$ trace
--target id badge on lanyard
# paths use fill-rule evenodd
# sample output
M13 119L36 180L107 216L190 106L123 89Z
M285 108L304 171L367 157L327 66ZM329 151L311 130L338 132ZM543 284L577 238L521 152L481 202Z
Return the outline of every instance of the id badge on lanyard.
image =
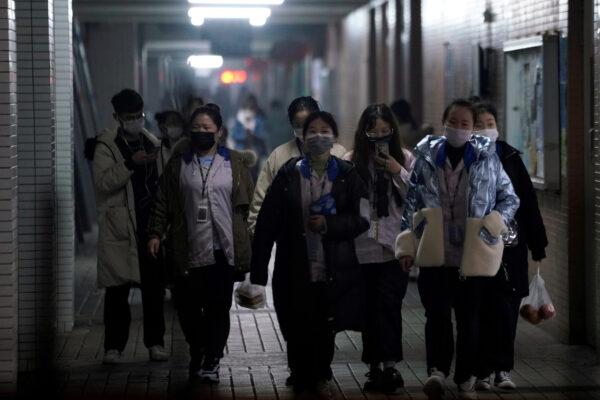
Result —
M199 206L197 212L197 223L204 223L208 222L208 208L205 206Z

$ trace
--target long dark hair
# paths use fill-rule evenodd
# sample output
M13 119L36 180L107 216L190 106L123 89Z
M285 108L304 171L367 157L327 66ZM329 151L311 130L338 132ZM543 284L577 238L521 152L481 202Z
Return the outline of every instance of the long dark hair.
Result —
M356 164L357 170L365 182L371 182L371 175L368 168L373 146L366 135L367 132L375 127L377 119L381 119L390 125L393 132L392 138L389 144L389 155L404 166L405 164L405 157L401 138L398 127L398 123L390 107L382 103L369 105L363 112L361 116L355 133L354 144L354 149L352 157L352 161Z

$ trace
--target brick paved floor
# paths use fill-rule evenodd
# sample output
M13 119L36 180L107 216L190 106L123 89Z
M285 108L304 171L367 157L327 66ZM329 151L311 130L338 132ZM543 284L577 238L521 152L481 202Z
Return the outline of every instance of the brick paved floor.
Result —
M231 314L232 328L221 370L221 385L189 384L187 378L187 347L170 301L166 303L167 334L164 340L173 357L166 363L150 363L142 338L141 315L141 301L139 291L134 289L131 298L133 321L123 363L116 366L101 366L103 335L102 315L103 309L103 292L95 288L95 260L92 253L77 258L76 327L72 333L59 337L57 345L57 375L52 378L62 398L176 398L215 399L224 398L247 399L290 399L294 396L284 383L287 373L284 345L272 306L272 299L269 291L268 309L253 312L233 306ZM600 399L600 368L592 351L584 347L562 345L537 328L521 322L518 337L516 369L513 376L520 389L514 393L495 391L480 395L481 399ZM406 388L390 398L405 399L425 399L420 387L425 378L424 319L415 284L411 281L403 309L404 329L403 341L406 360L398 366L406 382ZM367 369L360 361L361 342L359 333L348 332L337 335L332 388L336 399L387 399L384 395L362 394L361 389ZM35 378L25 376L21 381L21 393L25 396L40 385ZM456 398L454 390L447 398Z

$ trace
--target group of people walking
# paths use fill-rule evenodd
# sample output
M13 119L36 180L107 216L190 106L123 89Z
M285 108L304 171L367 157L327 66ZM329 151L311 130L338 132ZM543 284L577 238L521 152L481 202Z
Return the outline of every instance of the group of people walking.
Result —
M144 341L152 361L168 360L163 340L165 328L162 307L166 281L172 285L173 300L190 353L189 378L219 383L219 365L227 341L234 283L249 273L252 284L267 286L273 244L277 246L272 281L275 311L287 347L288 383L299 396L329 398L336 333L347 329L362 332L362 360L369 366L364 391L392 393L405 385L396 363L402 362L402 306L412 266L419 266L418 287L426 318L425 328L427 373L424 390L431 400L443 397L455 352L452 312L454 308L457 332L454 380L462 398L477 398L476 390L490 390L494 384L504 389L516 388L509 374L513 367L515 334L520 301L527 293L528 250L536 262L544 258L547 241L534 190L518 151L499 138L494 106L455 99L443 112L444 135L424 137L413 149L404 145L400 125L391 108L384 104L369 105L359 118L351 152L338 143L339 133L335 118L310 97L296 98L288 107L290 140L276 148L263 163L255 186L252 178L255 156L222 146L223 122L219 105L203 104L190 112L189 122L173 111L157 115L162 141L144 129L143 99L134 91L125 89L112 99L117 128L98 137L93 163L98 206L98 284L105 289L105 363L117 363L126 345L130 320L128 297L131 286L141 286L144 317Z

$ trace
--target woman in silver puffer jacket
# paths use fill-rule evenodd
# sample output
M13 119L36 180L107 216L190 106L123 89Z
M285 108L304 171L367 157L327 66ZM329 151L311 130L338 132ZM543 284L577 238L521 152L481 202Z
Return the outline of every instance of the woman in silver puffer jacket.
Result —
M426 348L429 379L425 383L424 390L430 398L441 398L445 389L445 379L449 374L454 351L451 311L454 306L457 324L457 356L454 380L458 387L461 398L476 398L475 390L477 350L479 316L482 311L480 305L485 295L486 282L498 273L502 259L503 245L502 236L519 206L519 200L489 139L472 135L476 113L470 102L457 99L447 107L443 115L444 137L428 136L419 143L414 152L416 159L403 220L403 230L396 241L396 254L405 268L413 264L421 268L418 283L420 296L426 312Z

